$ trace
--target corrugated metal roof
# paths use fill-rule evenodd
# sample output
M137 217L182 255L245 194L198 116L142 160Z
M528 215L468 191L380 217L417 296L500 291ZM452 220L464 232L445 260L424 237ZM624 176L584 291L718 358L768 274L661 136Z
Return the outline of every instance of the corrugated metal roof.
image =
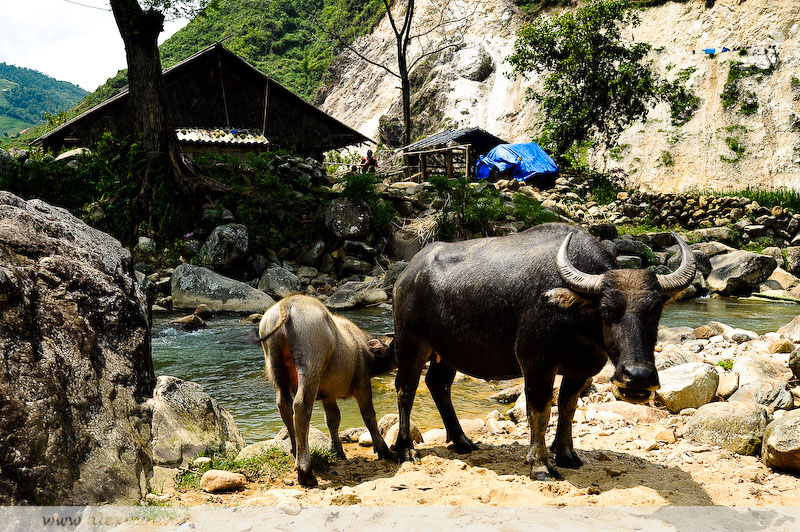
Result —
M478 127L471 127L454 130L443 131L430 136L402 148L401 151L406 152L445 146L451 142L458 142L465 137L476 134L492 138L497 141L498 144L506 142L485 131Z
M176 134L180 142L211 144L229 144L260 145L265 146L270 143L265 136L259 132L254 132L245 129L239 130L235 129L219 128L208 129L202 128L177 128Z

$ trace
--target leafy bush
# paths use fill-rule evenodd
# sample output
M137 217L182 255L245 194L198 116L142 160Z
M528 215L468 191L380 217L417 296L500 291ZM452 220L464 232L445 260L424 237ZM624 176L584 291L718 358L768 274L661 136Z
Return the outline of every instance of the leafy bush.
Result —
M373 217L372 223L373 229L379 232L384 232L388 230L392 219L394 215L394 209L390 204L382 200L377 190L378 179L374 173L349 173L340 178L343 185L342 196L358 200L364 200L369 204Z
M686 88L685 84L689 77L697 69L694 67L690 67L679 72L675 80L671 82L664 82L661 88L661 95L668 101L670 105L671 122L673 126L680 126L689 121L699 107L702 100L692 92Z
M661 157L660 158L663 165L667 167L671 167L674 166L674 159L670 151L662 151Z
M736 104L742 95L739 85L739 80L747 77L765 75L771 74L776 66L772 65L765 69L760 68L755 65L751 65L745 66L741 61L731 61L728 74L727 79L720 96L722 100L724 109L727 109Z
M513 208L512 213L513 217L525 223L524 229L544 223L557 221L558 217L553 213L543 208L539 202L533 198L525 194L519 193L515 193L513 197Z
M505 219L505 213L499 191L488 183L476 183L470 182L469 178L463 176L455 179L449 179L445 176L431 176L430 181L443 205L436 218L439 237L446 239L452 239L456 237L460 230L481 231L485 236L489 234L489 221Z

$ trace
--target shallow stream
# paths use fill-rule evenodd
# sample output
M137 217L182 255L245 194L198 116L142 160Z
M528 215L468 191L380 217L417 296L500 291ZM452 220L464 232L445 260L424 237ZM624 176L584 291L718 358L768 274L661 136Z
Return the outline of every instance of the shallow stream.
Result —
M188 333L174 328L167 323L177 315L156 315L153 326L153 358L156 375L170 375L199 383L233 415L247 443L270 438L282 427L272 388L264 374L263 351L248 342L249 333L256 326L242 323L239 316L221 316L209 321L206 329ZM674 303L665 308L661 325L697 327L713 320L761 334L775 330L800 314L800 306L792 304L766 303L720 299L705 298L696 300ZM460 418L483 417L493 409L503 406L487 398L509 383L488 383L466 379L453 384L453 403ZM391 311L379 309L366 309L342 313L363 328L375 334L387 333L393 329ZM412 416L423 431L443 425L434 404L422 381L415 403ZM396 411L396 398L393 387L394 372L372 380L377 417ZM341 428L364 426L354 399L339 400L342 417ZM316 404L312 423L327 433L321 405Z

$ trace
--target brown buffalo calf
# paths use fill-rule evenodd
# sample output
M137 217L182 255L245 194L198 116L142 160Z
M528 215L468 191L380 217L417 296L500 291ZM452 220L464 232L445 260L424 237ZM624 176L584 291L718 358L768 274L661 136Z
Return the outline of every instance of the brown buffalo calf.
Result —
M390 458L392 454L378 431L372 397L370 377L392 370L396 365L393 355L381 341L370 336L349 320L332 314L317 300L309 296L292 295L271 306L264 315L259 326L259 339L264 350L267 376L274 386L278 408L288 431L300 484L310 486L318 484L312 470L308 442L308 434L314 401L318 399L323 402L326 420L332 440L332 449L341 459L345 457L338 431L341 415L335 400L355 396L366 426L371 434L375 450L380 458Z

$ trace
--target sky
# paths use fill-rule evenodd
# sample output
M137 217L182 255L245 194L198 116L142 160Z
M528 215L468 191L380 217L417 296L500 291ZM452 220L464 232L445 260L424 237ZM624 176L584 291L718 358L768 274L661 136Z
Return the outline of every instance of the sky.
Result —
M37 70L54 78L74 83L91 92L126 66L124 46L108 4L108 0L73 0L78 3L101 8L95 9L71 3L66 0L0 0L0 62ZM186 24L186 20L167 22L158 42L162 42Z

